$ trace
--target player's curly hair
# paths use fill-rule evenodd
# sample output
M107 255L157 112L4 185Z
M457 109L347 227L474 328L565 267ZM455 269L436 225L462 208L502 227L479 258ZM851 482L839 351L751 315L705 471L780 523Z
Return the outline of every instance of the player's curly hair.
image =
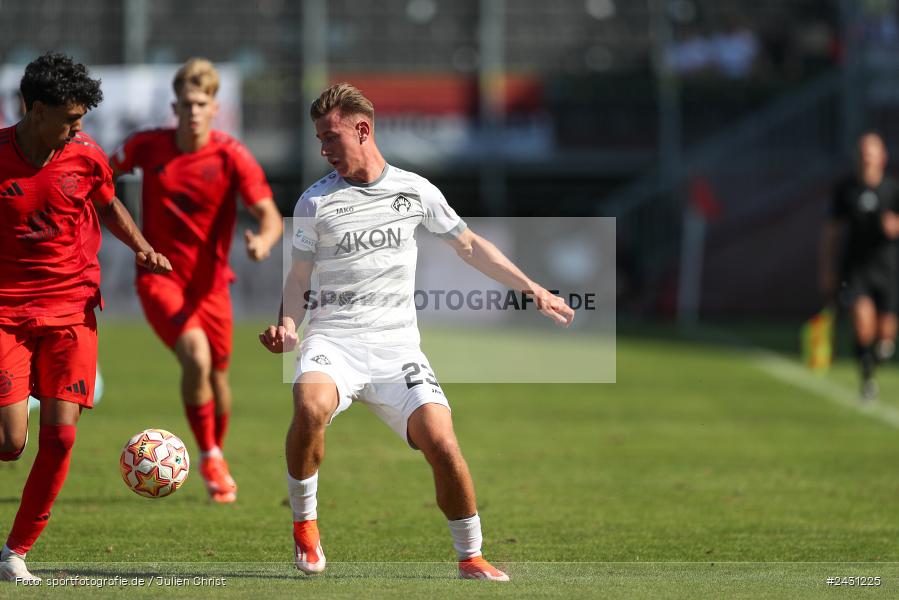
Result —
M362 114L374 122L374 108L372 102L362 94L360 90L348 83L342 82L333 85L323 92L318 99L313 102L310 111L311 120L316 120L329 113L332 109L336 108L340 110L342 114Z
M83 64L74 62L72 58L63 54L47 52L28 64L20 83L20 90L27 110L31 110L35 101L40 101L51 106L62 106L71 103L82 105L89 110L100 104L103 98L99 79L90 79L87 68Z

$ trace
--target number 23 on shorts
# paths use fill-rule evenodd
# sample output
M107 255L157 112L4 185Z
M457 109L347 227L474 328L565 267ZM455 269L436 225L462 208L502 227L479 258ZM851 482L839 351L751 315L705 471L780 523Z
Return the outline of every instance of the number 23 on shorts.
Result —
M403 365L401 368L404 373L408 390L422 383L427 383L439 389L440 387L435 375L429 366L425 363L417 363L411 362ZM424 375L423 379L417 376Z

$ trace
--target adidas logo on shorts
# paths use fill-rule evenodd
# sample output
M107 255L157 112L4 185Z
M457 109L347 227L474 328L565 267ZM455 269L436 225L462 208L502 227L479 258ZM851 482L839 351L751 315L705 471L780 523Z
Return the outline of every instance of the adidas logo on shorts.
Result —
M82 379L74 383L65 387L64 390L75 394L79 394L83 396L87 396L87 389L85 383L86 382Z
M325 355L321 354L315 356L310 359L320 365L330 365L331 363L329 359Z

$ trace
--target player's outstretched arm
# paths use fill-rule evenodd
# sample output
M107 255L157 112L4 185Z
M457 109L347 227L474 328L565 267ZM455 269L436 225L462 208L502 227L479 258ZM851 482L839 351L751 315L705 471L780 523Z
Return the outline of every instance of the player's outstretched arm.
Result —
M272 198L266 198L249 206L248 210L259 223L259 231L255 232L247 229L244 234L248 256L253 260L258 262L268 257L273 246L280 239L283 232L282 217L280 212Z
M273 353L289 352L296 348L298 340L297 326L304 320L306 309L306 297L310 287L311 276L314 262L305 260L294 260L285 282L284 290L277 325L271 325L265 330L259 334L260 341L264 347Z
M466 228L457 238L450 238L448 242L465 262L496 281L513 289L533 295L536 304L541 313L566 328L573 321L574 311L562 298L553 294L529 278L492 243Z
M144 237L126 209L118 198L114 197L106 206L93 203L100 219L110 232L135 252L136 260L138 266L146 268L155 273L167 273L173 271L170 262L164 255L156 253Z

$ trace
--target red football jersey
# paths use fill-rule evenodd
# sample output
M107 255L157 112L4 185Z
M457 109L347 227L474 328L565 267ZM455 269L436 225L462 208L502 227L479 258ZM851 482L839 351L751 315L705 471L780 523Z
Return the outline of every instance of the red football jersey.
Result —
M56 317L82 313L100 303L100 270L97 256L101 241L99 222L92 202L104 206L113 200L115 192L107 155L88 135L79 133L43 167L38 168L27 161L16 141L15 126L0 130L0 322L15 323L30 318Z
M134 133L114 155L112 163L118 171L129 172L138 166L143 172L142 199L142 231L154 249L168 257L174 270L169 276L193 296L200 296L235 280L228 259L236 218L236 196L238 192L247 206L273 196L259 163L241 143L223 132L213 131L207 144L197 152L184 153L176 146L175 129L156 129ZM139 271L138 277L149 275Z

